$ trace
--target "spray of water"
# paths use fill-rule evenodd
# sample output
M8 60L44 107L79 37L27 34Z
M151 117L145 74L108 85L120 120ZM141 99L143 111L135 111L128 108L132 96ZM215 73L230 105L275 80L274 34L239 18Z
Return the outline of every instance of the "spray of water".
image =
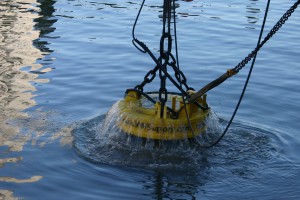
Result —
M178 146L190 149L193 147L193 140L186 138L182 140L171 141L169 140L164 140L156 141L151 139L145 138L139 138L123 132L119 128L116 124L126 123L126 118L121 113L118 107L118 102L116 102L111 108L108 112L104 120L103 124L100 125L99 130L97 135L97 139L101 139L106 142L112 141L123 143L123 145L127 145L131 147L141 148L163 148L161 149L168 148L173 148L178 149ZM211 110L204 122L199 123L199 126L204 127L204 130L197 137L197 141L201 141L203 143L210 143L216 140L221 133L222 129L219 123L219 121L215 113ZM147 131L147 128L141 125L138 129L142 131ZM170 124L166 129L170 130L174 130L174 125ZM183 129L182 131L188 131Z
M273 133L265 130L251 127L241 124L234 124L226 136L219 145L213 148L209 149L202 148L187 139L170 141L155 141L151 139L144 139L126 133L120 130L117 125L124 116L121 116L117 102L111 108L107 114L100 116L79 124L79 126L72 131L74 139L74 146L82 157L92 162L126 166L166 169L175 168L182 170L193 169L206 168L212 163L217 165L227 163L234 158L238 158L241 156L240 151L247 149L243 153L243 157L241 165L248 169L251 164L256 166L264 160L269 159L275 155L277 150L270 142L270 135L275 138ZM203 144L211 143L217 139L222 132L222 127L219 122L220 118L211 110L205 122L206 130L196 138Z
M119 123L122 117L118 108L118 101L111 108L105 116L100 116L81 124L78 128L74 129L73 133L74 137L74 145L83 157L93 162L97 162L116 165L134 166L136 167L167 168L172 167L184 169L189 166L200 166L206 162L203 159L205 156L204 150L191 143L188 139L173 141L155 141L151 139L144 139L125 133L118 128L117 123ZM213 130L213 133L220 132L220 127L216 116L212 111L207 119L208 129L209 131ZM206 139L211 138L209 132L206 130Z

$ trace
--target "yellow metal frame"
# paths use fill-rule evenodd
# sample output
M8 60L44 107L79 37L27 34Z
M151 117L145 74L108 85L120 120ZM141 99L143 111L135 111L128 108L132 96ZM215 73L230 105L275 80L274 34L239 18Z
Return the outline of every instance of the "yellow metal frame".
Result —
M178 118L173 119L171 114L164 105L163 118L160 117L162 107L158 101L152 108L146 108L142 106L141 95L134 91L129 91L123 100L118 103L121 117L117 124L120 129L127 133L138 137L161 140L177 140L195 137L205 130L205 124L204 122L210 110L203 110L193 103L186 103L186 106L190 121L194 134L193 133L187 119L182 98L177 95L169 95L172 100L172 109L178 113ZM207 106L206 99L206 94L201 97L197 98L197 102L203 105Z

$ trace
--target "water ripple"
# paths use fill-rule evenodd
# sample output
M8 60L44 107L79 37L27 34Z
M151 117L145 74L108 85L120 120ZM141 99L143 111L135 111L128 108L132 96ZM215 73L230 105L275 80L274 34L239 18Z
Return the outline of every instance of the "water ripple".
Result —
M177 142L167 142L157 148L153 146L153 141L149 140L144 146L138 138L133 138L124 133L114 130L114 133L108 133L107 117L109 113L106 117L102 115L82 123L77 126L72 132L74 139L74 146L80 156L94 163L139 167L150 169L172 169L185 170L188 168L192 170L214 166L214 168L225 167L233 174L244 177L254 176L258 169L263 167L264 164L271 161L277 157L281 148L281 142L276 133L269 130L251 126L240 123L233 124L230 130L220 144L210 149L206 149L186 143L185 141Z

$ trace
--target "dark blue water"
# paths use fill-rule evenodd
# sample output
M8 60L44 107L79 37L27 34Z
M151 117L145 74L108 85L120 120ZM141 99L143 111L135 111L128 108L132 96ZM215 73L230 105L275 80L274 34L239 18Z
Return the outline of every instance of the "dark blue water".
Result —
M183 143L158 149L142 147L117 132L101 134L106 127L105 115L117 101L123 98L125 90L139 84L145 75L155 65L151 59L134 48L131 42L131 29L141 2L70 0L5 0L0 2L0 63L0 199L169 199L300 199L300 170L299 145L300 113L299 51L300 13L297 9L280 31L259 52L253 73L243 101L232 126L221 142L211 149L185 146ZM177 26L180 66L187 78L190 86L198 89L236 65L255 48L266 5L264 0L198 1L177 1ZM208 101L220 124L212 124L223 129L230 118L239 96L249 69L249 64L240 73L208 93ZM135 33L153 52L158 53L161 30L161 2L147 0ZM279 1L274 0L271 4L264 36L296 0ZM146 90L157 90L160 85L150 84Z

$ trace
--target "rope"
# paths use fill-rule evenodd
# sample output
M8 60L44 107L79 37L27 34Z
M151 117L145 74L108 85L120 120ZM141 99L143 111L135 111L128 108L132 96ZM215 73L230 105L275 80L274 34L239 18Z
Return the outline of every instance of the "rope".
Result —
M261 43L259 43L255 49L243 60L235 67L232 70L237 73L252 59L263 46L271 37L277 33L277 32L289 18L291 15L293 13L300 3L300 0L299 0L295 2L294 5L289 8L286 12L279 20L270 31Z
M135 20L132 31L132 36L133 38L132 42L135 47L140 51L144 53L145 53L147 52L137 45L140 45L141 42L135 37L135 30L137 23L138 20L140 15L145 2L145 0L143 0L142 4L141 5Z
M195 89L188 86L186 78L182 71L180 71L178 59L178 49L177 36L176 23L175 0L164 0L163 11L163 24L162 35L160 41L160 55L157 59L147 46L147 45L142 42L136 38L135 33L136 26L145 2L145 0L143 0L140 8L134 23L132 31L132 41L135 47L140 51L149 55L155 63L157 65L147 73L144 77L144 81L134 88L142 92L145 85L152 82L156 76L158 72L160 80L159 99L163 109L167 101L168 95L167 97L168 92L166 86L166 78L187 98L191 97L186 91ZM171 24L173 23L173 29L174 36L175 46L175 56L171 53L172 47ZM173 78L168 71L168 67L172 67L175 77ZM209 108L201 105L197 102L194 103L203 110L207 110ZM167 42L166 49L164 47ZM186 90L183 89L183 84L184 86Z
M169 93L166 89L165 81L167 77L179 90L184 103L184 107L187 120L196 142L200 146L206 148L212 147L218 144L227 132L237 112L243 98L255 64L257 53L270 38L277 33L277 32L288 19L300 3L300 0L296 1L294 5L285 13L269 32L261 43L261 40L264 29L267 16L269 10L270 0L267 3L263 22L261 28L256 48L235 67L229 70L218 78L205 86L191 97L183 89L183 84L188 90L193 88L187 87L185 75L180 71L179 66L178 55L177 40L175 10L175 0L164 0L163 27L162 35L160 45L160 57L156 58L146 45L135 37L135 31L136 25L145 2L145 0L143 0L137 16L132 30L133 44L138 50L144 53L148 53L156 64L155 68L149 71L144 78L144 80L141 84L136 86L134 90L138 91L153 103L156 101L143 92L143 87L154 79L157 71L159 71L159 75L161 79L161 87L159 91L159 99L164 104L167 99L167 94ZM186 102L199 105L196 99L200 97L208 91L222 83L228 78L236 74L252 59L252 63L249 72L239 99L234 111L226 127L220 137L214 143L207 145L202 145L197 138L191 124L186 106ZM174 26L176 58L171 54L172 45L171 44L172 40L170 32L171 16L171 11L175 15L173 20ZM167 71L167 66L171 66L173 69L178 83L173 79ZM164 42L166 38L168 42L167 52L164 51ZM208 109L200 107L204 110ZM168 61L171 57L171 62Z
M262 42L257 45L256 48L237 65L234 68L230 69L225 73L215 80L206 85L202 88L196 93L188 99L188 103L194 102L194 101L205 93L214 88L222 83L228 78L229 78L233 75L237 74L257 53L270 38L277 33L277 32L289 18L298 6L300 4L300 0L299 0L295 2L295 3L291 8L286 11L286 12L279 20L269 32Z
M246 80L241 94L238 102L232 115L232 116L223 132L219 138L213 143L209 145L202 145L196 137L195 133L191 125L191 124L187 111L186 112L187 119L190 127L194 136L195 140L200 147L206 148L210 148L218 144L223 138L227 132L237 112L242 100L244 95L249 81L251 76L254 65L256 60L257 53L257 51L253 57L253 60ZM267 19L268 9L269 11L270 0L268 0L268 2L266 8L263 22L261 28L257 44L257 48L260 44L260 43L264 29L266 20ZM186 111L186 104L184 100L184 105Z

